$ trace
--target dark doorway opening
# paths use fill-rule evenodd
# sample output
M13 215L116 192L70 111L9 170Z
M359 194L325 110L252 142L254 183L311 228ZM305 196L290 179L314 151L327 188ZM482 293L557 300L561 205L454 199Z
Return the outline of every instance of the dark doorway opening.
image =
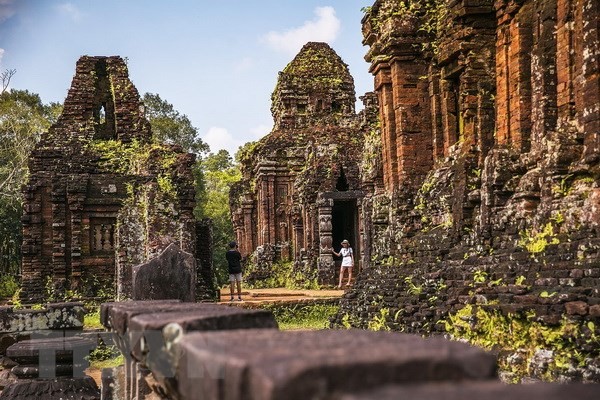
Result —
M339 191L348 191L349 187L349 185L343 168L341 168L340 175L336 183L336 189Z
M357 273L359 269L358 260L358 240L357 217L357 213L356 198L349 200L334 200L332 212L332 240L334 251L339 252L341 248L341 241L345 239L349 241L352 248L355 262L354 273ZM341 257L334 257L336 268L335 275L336 283L339 278L339 270L341 263Z

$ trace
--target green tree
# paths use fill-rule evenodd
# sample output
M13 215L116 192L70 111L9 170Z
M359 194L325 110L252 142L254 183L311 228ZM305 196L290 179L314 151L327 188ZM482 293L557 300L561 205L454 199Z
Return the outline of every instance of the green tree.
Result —
M221 149L216 153L212 153L205 159L203 163L205 170L213 172L220 171L224 171L234 166L232 158L227 150Z
M208 145L202 141L198 134L198 129L194 127L188 117L179 113L168 101L164 100L157 94L145 93L142 99L145 106L145 110L146 116L150 122L154 137L157 141L162 143L177 144L183 147L184 150L201 155L206 153L210 150Z
M229 190L232 184L238 181L241 177L239 169L233 162L232 158L226 150L221 150L216 153L210 153L206 158L201 160L196 172L200 178L196 179L203 184L197 187L197 206L195 212L197 218L211 218L213 222L213 264L219 285L224 284L228 279L227 263L224 255L227 250L227 243L234 238L233 228L229 208Z
M3 90L0 96L0 271L6 273L17 273L20 262L21 228L22 202L21 187L27 182L28 170L27 164L30 153L40 139L43 132L47 131L51 124L56 121L62 108L57 102L45 106L38 95L25 90L6 90L4 74L2 74Z
M146 115L150 122L154 136L157 141L181 145L187 151L193 152L199 155L194 171L196 190L196 199L195 216L198 220L209 217L213 223L213 265L218 284L223 284L227 279L227 264L224 257L227 243L233 238L233 229L229 209L229 189L232 183L240 179L240 173L230 154L225 150L220 150L215 153L209 153L209 146L199 138L197 129L191 123L187 116L181 114L169 103L157 94L145 93L142 99L146 108Z

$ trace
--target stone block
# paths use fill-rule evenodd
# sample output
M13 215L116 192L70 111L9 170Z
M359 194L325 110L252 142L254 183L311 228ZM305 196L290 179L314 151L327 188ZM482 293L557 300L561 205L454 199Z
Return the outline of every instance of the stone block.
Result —
M83 322L85 311L83 303L76 302L70 303L53 303L47 304L42 310L33 310L29 309L15 310L11 307L0 307L0 332L26 332L48 330L81 329L83 326Z
M594 384L559 384L541 383L525 385L509 385L499 382L467 382L459 383L433 382L426 385L393 385L359 393L340 396L340 400L395 400L400 399L423 400L439 399L450 400L478 399L493 400L499 399L524 400L562 400L567 399L592 400L600 398L600 385Z
M128 322L133 316L148 312L173 311L180 301L178 300L158 300L154 301L130 301L103 303L100 307L100 322L108 329L114 330L119 333L123 333L127 330Z
M123 398L124 391L123 389L125 385L124 380L125 379L124 366L121 366L113 368L103 368L101 375L101 400L115 400Z
M4 388L13 383L17 381L17 379L15 375L11 373L9 369L0 369L0 394Z
M575 301L571 302L565 303L565 307L567 314L572 315L584 315L588 314L588 306L586 302L580 301Z
M155 258L146 263L133 267L133 300L151 300L174 299L191 302L195 301L196 267L196 262L195 257L191 254L183 251L173 242Z
M53 378L57 376L83 377L85 369L90 365L86 357L89 356L89 352L96 347L96 343L88 339L77 337L52 337L26 340L15 343L6 350L6 355L19 365L12 368L12 372L20 378Z
M62 378L54 380L30 380L18 381L7 386L0 395L0 400L63 400L67 399L88 400L100 400L100 391L94 380L90 377L86 377L80 378Z
M137 315L132 318L129 323L129 331L135 336L144 336L146 340L144 352L160 351L164 344L164 327L173 323L181 333L196 331L210 331L240 329L253 329L266 328L277 329L278 325L271 311L257 309L253 310L217 304L194 304L190 308L190 304L182 303L178 305L181 310ZM132 348L133 357L141 361L144 357L139 346ZM184 308L185 304L189 307Z
M435 338L424 339L420 336L397 333L354 330L336 330L284 332L273 330L233 330L217 332L193 333L184 336L174 347L174 354L182 354L178 362L176 379L180 398L212 398L243 399L250 398L270 400L289 399L326 398L336 392L354 392L388 383L413 383L427 381L496 379L496 360L494 355L466 344Z

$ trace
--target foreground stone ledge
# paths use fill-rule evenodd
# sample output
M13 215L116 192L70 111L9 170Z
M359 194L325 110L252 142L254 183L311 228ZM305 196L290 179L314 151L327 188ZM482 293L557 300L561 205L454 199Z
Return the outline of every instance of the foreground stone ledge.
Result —
M66 303L50 303L45 305L43 309L38 310L30 309L20 309L16 310L11 306L6 306L0 307L0 334L5 333L30 332L34 331L49 330L82 329L85 312L84 304L80 302L70 302Z
M273 330L234 330L217 332L193 333L184 336L175 344L173 354L181 356L176 361L177 398L184 399L208 398L213 399L259 399L263 400L329 398L339 392L350 393L388 383L408 383L450 380L477 380L496 379L496 360L494 355L468 345L439 338L424 339L420 336L388 332L376 332L356 330L333 330L284 332Z
M272 313L266 310L251 310L215 304L198 304L191 308L188 303L188 308L178 311L143 314L131 318L129 325L129 330L133 336L145 336L145 346L143 350L138 346L133 347L132 354L135 359L143 361L145 355L160 351L165 344L171 344L168 340L178 340L178 336L169 338L164 336L171 334L183 334L196 331L213 331L243 329L277 329L278 325ZM171 333L164 330L167 325L171 325L171 329L177 330Z
M105 326L109 329L113 329L120 338L117 342L126 356L132 356L138 361L143 361L146 355L151 352L159 352L168 341L179 337L164 337L175 334L183 334L189 331L206 331L255 328L259 329L266 328L277 329L277 323L270 311L262 310L251 310L210 303L184 303L168 301L133 301L131 302L103 304L103 314L107 314ZM165 333L164 329L169 323L176 332ZM144 349L139 343L144 338Z
M524 400L542 399L547 400L563 400L567 399L588 400L595 400L600 399L600 384L583 384L579 383L567 384L542 383L523 385L510 385L499 382L463 382L459 383L431 382L423 385L398 385L388 386L355 394L349 394L338 397L339 400L396 400L400 399L423 400L439 399L450 400L480 399L491 400L499 399Z
M271 312L264 310L249 310L212 303L192 303L166 300L168 301L134 301L107 303L101 305L101 321L105 327L112 331L114 342L125 357L124 380L121 397L130 398L141 395L147 386L145 382L147 373L146 366L150 369L158 386L172 388L172 378L175 374L175 359L169 351L174 343L189 331L240 329L277 329L277 324Z
M100 307L100 321L105 328L116 331L122 334L127 330L127 326L129 319L136 315L146 312L159 312L172 310L172 307L181 302L178 300L151 300L147 301L130 301L103 303Z
M277 328L276 322L270 311L262 310L248 310L221 304L209 303L188 303L175 300L162 300L160 301L136 301L105 303L101 305L101 323L108 329L112 330L121 335L128 331L161 330L166 325L171 322L179 323L185 330L206 330L256 328L266 327L271 328Z
M36 380L20 381L10 385L5 388L0 395L0 400L96 400L100 400L100 392L94 380L90 377L82 378L62 378L51 380Z

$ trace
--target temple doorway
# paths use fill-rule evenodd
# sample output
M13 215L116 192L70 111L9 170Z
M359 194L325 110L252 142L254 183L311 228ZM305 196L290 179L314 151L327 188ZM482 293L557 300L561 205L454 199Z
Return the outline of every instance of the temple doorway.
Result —
M353 274L358 273L360 267L358 225L357 201L355 197L354 199L335 199L332 211L332 243L335 250L339 253L341 246L341 241L345 239L349 241L354 253L355 266L353 270ZM339 270L341 263L341 257L334 257L336 268L335 275L336 283L339 278Z

